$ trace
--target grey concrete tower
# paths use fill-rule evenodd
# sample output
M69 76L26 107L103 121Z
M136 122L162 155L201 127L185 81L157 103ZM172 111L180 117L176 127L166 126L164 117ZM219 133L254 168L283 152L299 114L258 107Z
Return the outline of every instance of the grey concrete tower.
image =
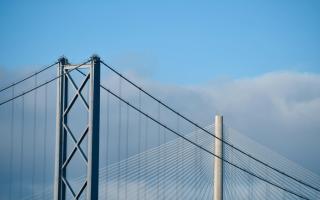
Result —
M222 200L223 198L223 162L221 158L223 158L223 141L222 143L223 135L223 117L220 115L216 115L215 118L215 136L218 138L214 138L214 145L215 143L214 154L216 155L214 158L214 200Z

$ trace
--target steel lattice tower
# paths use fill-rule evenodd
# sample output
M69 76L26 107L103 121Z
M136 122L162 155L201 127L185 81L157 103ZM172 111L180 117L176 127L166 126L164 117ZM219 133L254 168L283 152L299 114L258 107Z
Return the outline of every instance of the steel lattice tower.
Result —
M100 58L97 56L92 56L89 62L85 65L79 66L70 65L67 59L63 57L59 61L58 72L59 80L57 84L57 88L56 139L55 166L54 189L54 200L66 200L66 191L72 194L73 198L77 199L86 192L86 199L91 200L98 199L98 181L99 159L99 132L100 98ZM75 191L71 186L67 176L67 169L70 162L74 157L75 153L80 153L83 161L86 165L86 175L79 191ZM75 133L72 132L68 126L69 111L73 109L76 99L81 100L89 117L88 118L85 130L80 133L80 137L76 137ZM78 70L78 68L85 68L88 72L80 85L76 84L70 72L72 70ZM67 144L67 137L71 137L73 141L72 151L67 156ZM81 92L86 85L89 87L89 97L86 101ZM87 152L83 151L80 145L85 138L87 139ZM72 86L76 92L68 103L70 86Z

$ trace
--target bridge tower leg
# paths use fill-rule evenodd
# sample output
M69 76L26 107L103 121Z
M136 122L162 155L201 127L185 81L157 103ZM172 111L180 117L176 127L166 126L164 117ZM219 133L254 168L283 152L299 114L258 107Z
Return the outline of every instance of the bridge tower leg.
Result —
M214 200L222 200L223 198L223 162L221 158L223 158L223 142L221 141L223 138L223 117L220 115L216 115L215 118L215 136L218 137L214 139L215 148L214 149L214 154L216 155L214 158L214 194Z
M67 199L67 192L72 195L72 199L77 199L84 196L86 192L86 200L98 200L98 181L99 159L99 128L100 106L100 58L97 56L93 56L90 63L81 66L81 68L86 70L87 72L81 85L76 85L76 83L70 72L81 73L76 71L77 66L69 64L66 58L59 59L58 74L59 78L57 84L57 100L56 123L56 139L55 162L54 189L54 200L63 200ZM73 108L74 103L77 99L84 102L82 105L86 107L84 115L88 116L88 119L85 130L77 138L76 134L72 132L68 126L68 120L71 116L68 115ZM71 171L69 164L77 152L84 158L81 161L85 162L86 168L85 180L81 184L81 188L78 192L73 189L67 176L67 169ZM89 85L89 95L88 99L84 98L81 92L85 85ZM67 146L71 146L67 141L67 137L72 138L73 142L71 148L74 148L68 156L67 154ZM84 152L80 146L86 137L87 139L87 152ZM70 86L72 86L76 91L75 95L69 99L70 92L69 94Z

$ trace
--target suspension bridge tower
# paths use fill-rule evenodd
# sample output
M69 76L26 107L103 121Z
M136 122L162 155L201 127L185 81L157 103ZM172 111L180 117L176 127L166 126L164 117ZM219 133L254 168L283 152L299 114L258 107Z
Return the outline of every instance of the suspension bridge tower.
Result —
M59 79L57 83L57 87L56 136L55 168L54 185L54 200L66 200L66 192L71 193L73 199L77 199L85 194L87 200L98 200L98 181L99 159L99 129L100 95L100 58L97 56L92 56L90 60L87 63L75 66L70 64L66 58L59 59L58 72ZM68 121L70 110L72 110L77 99L83 101L83 106L85 106L85 111L88 117L87 123L84 132L80 133L80 137L76 137L77 134L73 133L68 126ZM69 164L77 151L81 155L86 166L86 170L85 179L79 191L75 191L70 184L70 180L68 180L67 171L71 170ZM87 72L84 79L80 85L77 85L72 76L69 72L77 70L77 72L80 68L86 70ZM81 92L87 84L89 88L89 97L86 101ZM87 139L87 152L83 151L80 145L85 138ZM67 147L67 137L71 137L74 143L72 147ZM75 89L76 93L70 98L70 86ZM73 149L69 155L67 155L67 149L69 148Z

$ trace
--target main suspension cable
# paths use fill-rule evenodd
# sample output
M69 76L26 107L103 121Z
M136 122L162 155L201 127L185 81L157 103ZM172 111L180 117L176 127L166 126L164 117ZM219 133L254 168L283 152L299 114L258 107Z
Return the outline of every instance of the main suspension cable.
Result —
M246 173L259 179L284 191L306 200L310 199L306 197L296 193L296 192L290 190L270 181L256 174L229 161L224 158L219 156L215 154L186 137L180 133L177 132L167 126L146 113L140 110L136 107L113 92L102 85L100 85L100 87L114 96L135 110L139 112L143 115L156 123L162 127L166 129L185 140L186 141L208 153L212 155L233 166Z
M169 110L182 118L188 122L195 126L201 130L217 139L223 143L231 147L250 158L275 171L303 185L313 189L319 192L320 192L320 189L294 177L280 170L261 160L242 150L230 143L218 137L211 133L207 130L202 127L185 116L179 113L172 108L168 105L162 102L157 98L152 95L148 92L127 78L110 66L103 61L99 61L106 67L112 71L132 85L157 102Z
M14 82L11 84L5 87L0 90L0 93L8 89L21 83L37 75L38 74L39 74L49 69L59 63L57 62L56 62L52 64L48 66L47 66L40 70L22 79L18 81Z
M46 85L47 84L48 84L62 77L65 74L61 74L61 75L55 77L43 83L24 92L23 92L20 94L6 100L0 103L0 107L1 106L15 99L25 95L33 91ZM65 73L70 73L71 71L76 70L80 67L86 64L91 61L91 57L90 59L84 62L69 70Z

